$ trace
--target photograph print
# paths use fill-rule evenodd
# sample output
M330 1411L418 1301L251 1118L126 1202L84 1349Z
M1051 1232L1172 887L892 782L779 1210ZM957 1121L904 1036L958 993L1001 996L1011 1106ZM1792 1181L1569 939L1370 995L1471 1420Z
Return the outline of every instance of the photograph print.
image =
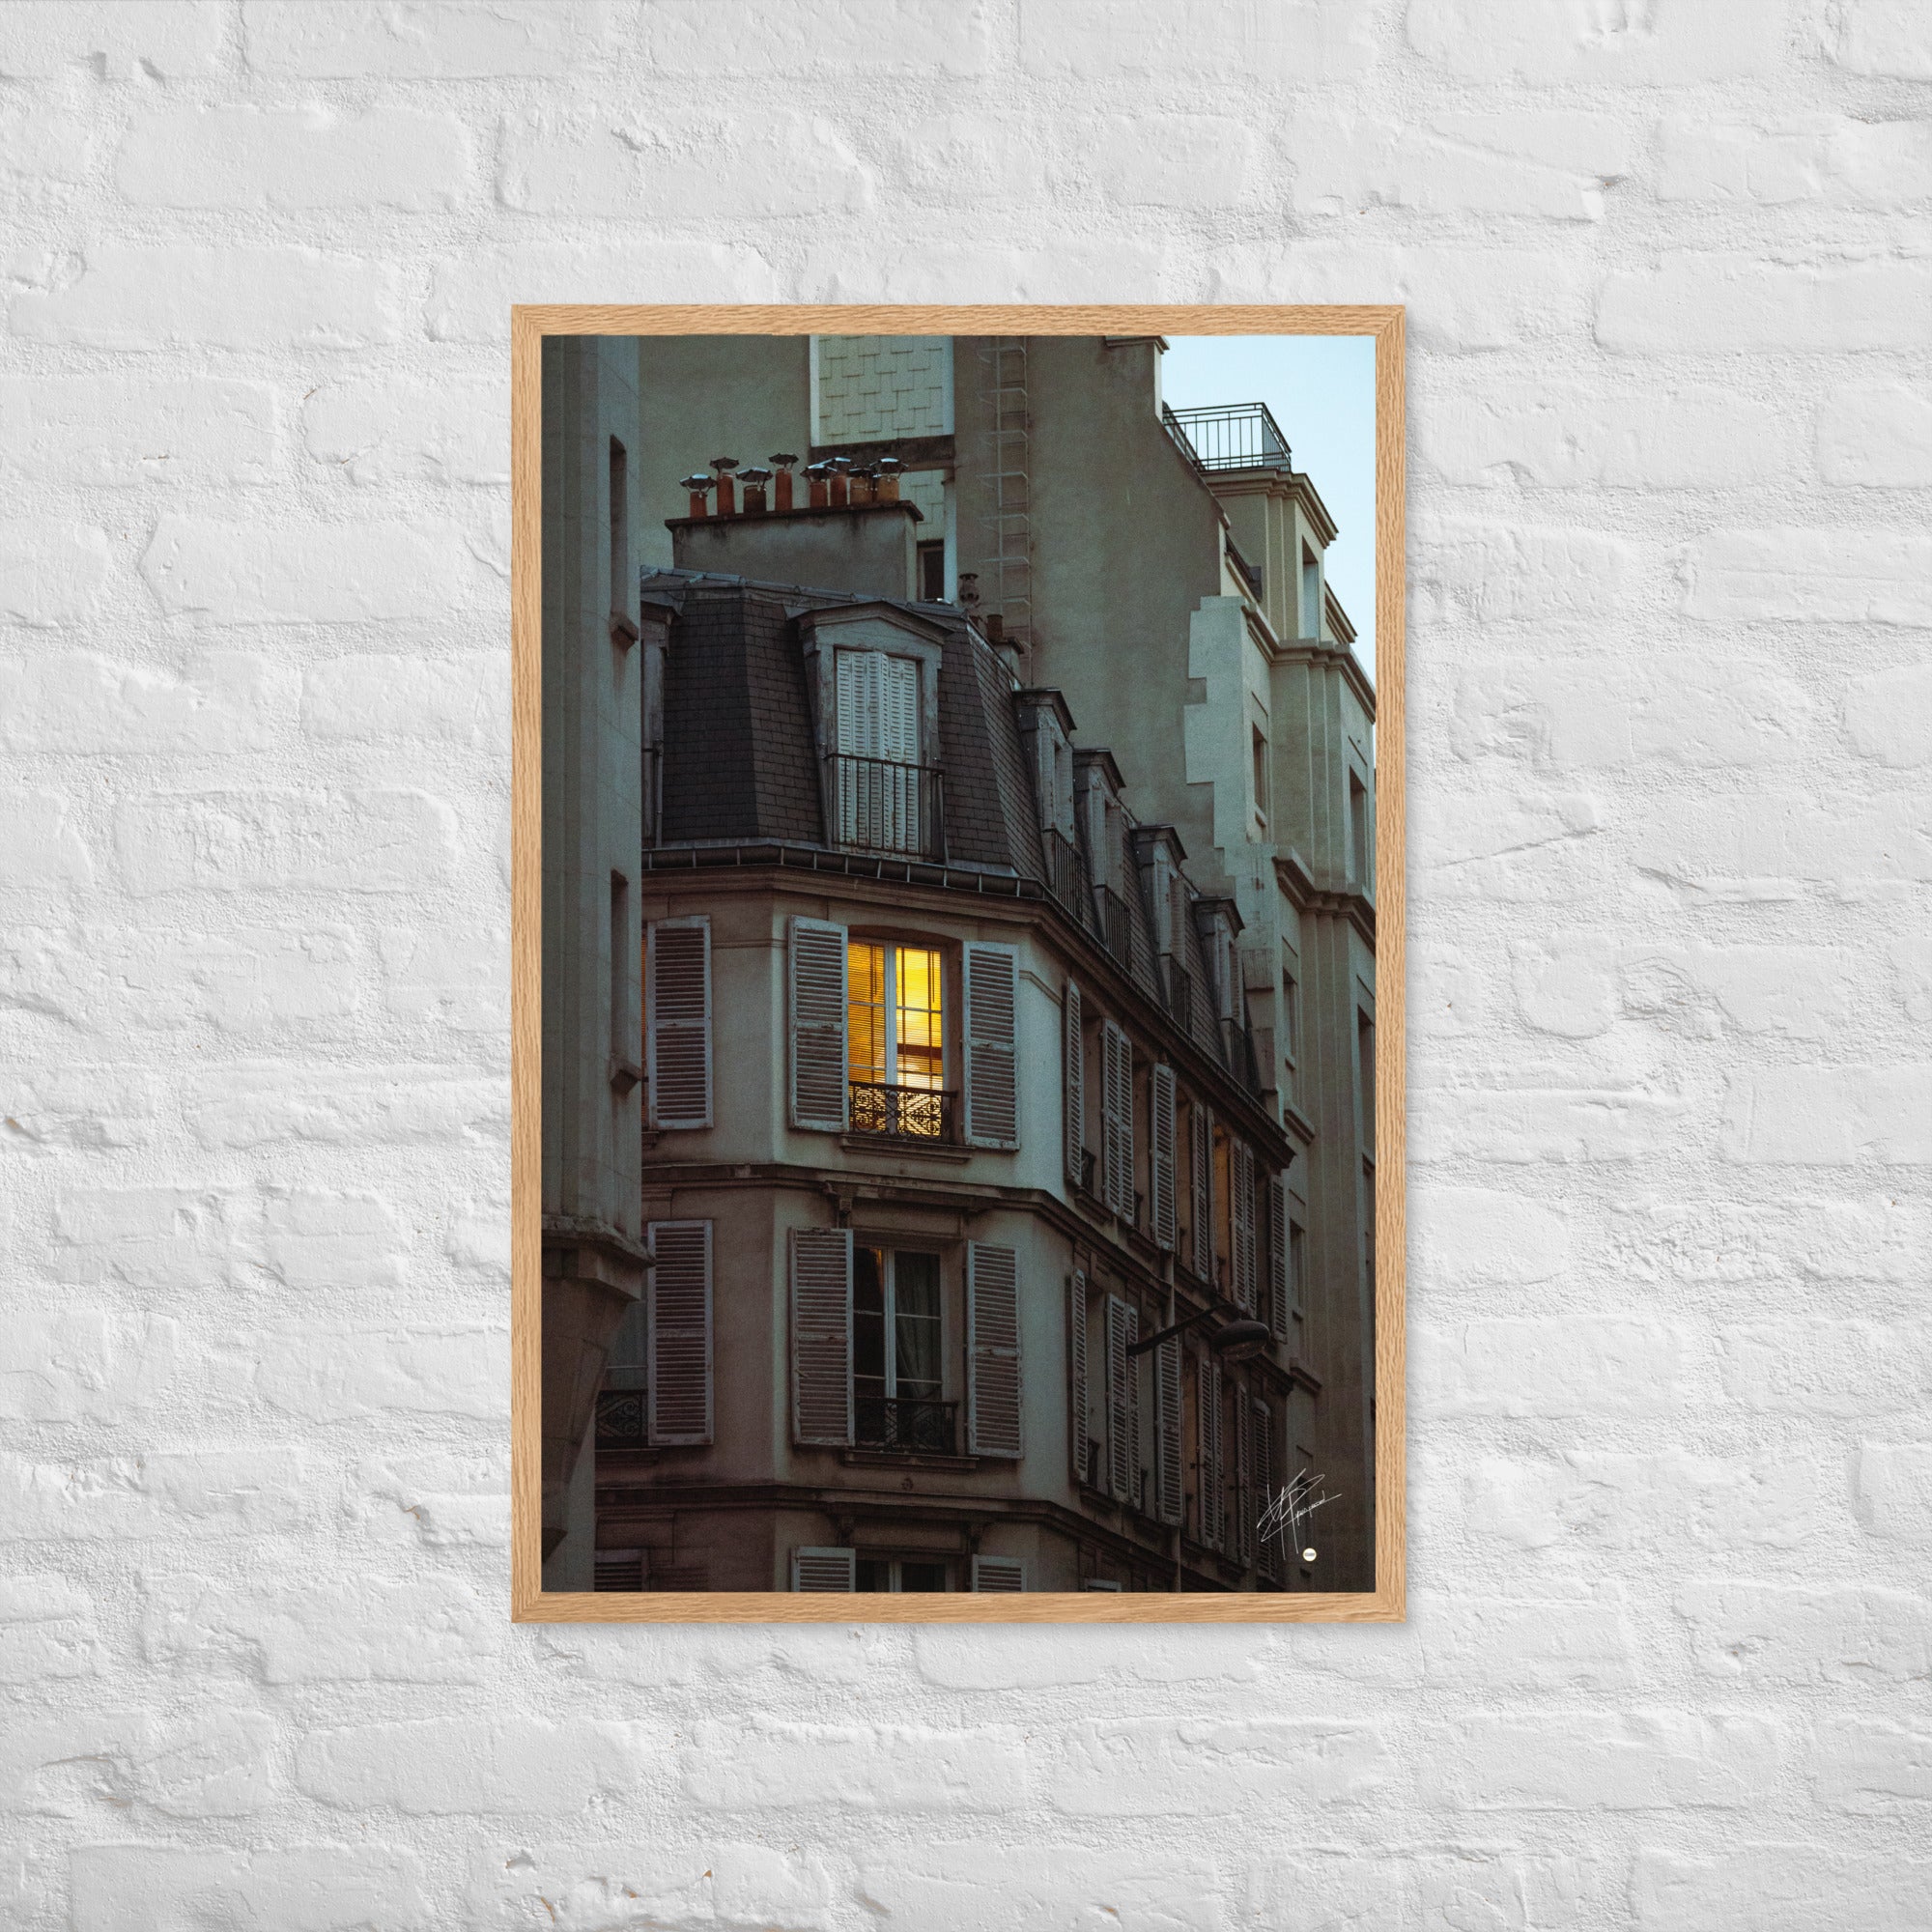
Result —
M1399 1616L1401 1190L1400 816L1378 794L1378 712L1400 688L1399 483L1400 311L1323 328L1321 309L1227 323L1217 311L1103 312L1079 333L1060 311L1001 312L1019 334L931 333L933 315L543 310L518 312L519 856L518 1615L614 1619Z

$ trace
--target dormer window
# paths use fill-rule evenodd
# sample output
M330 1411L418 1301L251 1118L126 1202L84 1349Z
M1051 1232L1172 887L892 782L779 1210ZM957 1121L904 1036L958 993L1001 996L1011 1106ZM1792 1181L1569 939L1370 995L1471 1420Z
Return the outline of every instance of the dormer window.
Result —
M917 659L876 650L840 649L836 652L836 745L834 785L838 843L867 849L922 856L932 850L938 824L937 776L922 757L922 666Z

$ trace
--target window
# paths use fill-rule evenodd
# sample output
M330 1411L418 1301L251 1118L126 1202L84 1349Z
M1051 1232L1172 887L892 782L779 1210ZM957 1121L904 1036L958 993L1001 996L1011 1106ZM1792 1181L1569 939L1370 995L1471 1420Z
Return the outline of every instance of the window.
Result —
M920 542L916 550L917 596L920 601L942 602L945 596L945 545L944 540Z
M1350 882L1365 892L1372 890L1371 826L1367 791L1359 779L1350 771L1349 778L1349 832L1348 875Z
M1302 592L1303 617L1301 635L1310 638L1320 638L1321 613L1320 563L1305 544L1302 549Z
M627 456L624 444L612 438L609 443L610 606L614 634L617 620L628 621L633 589L629 582L628 504L627 496ZM634 628L628 638L618 638L619 642L633 641L637 634Z
M935 1593L950 1589L950 1570L946 1562L923 1559L874 1557L856 1558L856 1590L861 1593Z
M911 1403L938 1401L942 1392L941 1347L943 1328L939 1258L936 1254L854 1247L853 1379L860 1440L867 1439L867 1411L896 1399Z
M836 659L837 759L837 806L839 842L878 850L923 854L937 823L937 792L928 800L921 759L921 709L918 661L875 651L840 650Z
M1270 812L1268 774L1268 741L1260 728L1256 725L1252 730L1252 753L1254 798L1254 810L1264 827Z
M1288 1236L1288 1291L1291 1326L1289 1333L1290 1350L1293 1356L1304 1362L1311 1360L1308 1347L1305 1293L1306 1273L1305 1230L1301 1224L1291 1220Z
M1360 1098L1360 1138L1363 1152L1373 1159L1377 1146L1375 1027L1370 1015L1357 1009L1357 1076Z
M639 1021L638 1009L639 980L636 952L633 948L630 885L626 875L613 871L610 880L610 1082L619 1096L627 1096L644 1076L638 1059Z
M942 954L935 949L853 939L848 946L848 1075L852 1088L853 1129L927 1139L951 1138L944 1094L944 1009Z
M1291 1103L1299 1104L1298 1067L1301 1054L1301 1018L1298 983L1292 972L1285 969L1283 974L1281 1047L1285 1094Z

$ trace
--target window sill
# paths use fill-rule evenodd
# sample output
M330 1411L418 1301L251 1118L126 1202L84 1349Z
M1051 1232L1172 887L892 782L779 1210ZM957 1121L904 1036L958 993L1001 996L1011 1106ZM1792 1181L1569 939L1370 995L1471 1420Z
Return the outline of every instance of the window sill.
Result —
M915 1158L962 1165L970 1161L975 1151L952 1143L860 1132L845 1132L840 1135L840 1145L847 1151L884 1156L909 1155Z
M947 1455L925 1452L914 1452L850 1447L839 1451L841 1464L848 1466L881 1469L911 1469L918 1468L963 1472L976 1471L981 1467L982 1459L973 1455Z

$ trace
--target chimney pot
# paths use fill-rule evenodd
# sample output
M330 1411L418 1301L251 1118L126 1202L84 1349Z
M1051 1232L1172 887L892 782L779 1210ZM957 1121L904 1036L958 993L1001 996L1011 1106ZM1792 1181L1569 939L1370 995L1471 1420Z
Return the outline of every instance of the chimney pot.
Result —
M740 480L745 484L744 510L746 514L763 514L767 507L766 484L771 480L771 470L756 467L746 469L740 472Z
M826 507L829 503L829 482L831 468L828 463L818 462L809 466L805 471L809 485L809 499L810 507Z
M788 512L794 507L792 468L799 460L795 454L778 453L769 458L777 472L774 490L774 508L781 512Z
M830 491L829 501L832 507L845 507L849 500L848 477L853 466L851 459L841 457L828 460Z
M899 501L899 477L904 466L898 459L889 456L877 459L875 495L878 501Z
M700 519L708 515L707 494L712 486L712 478L700 472L696 472L681 479L680 486L689 493L689 516Z

